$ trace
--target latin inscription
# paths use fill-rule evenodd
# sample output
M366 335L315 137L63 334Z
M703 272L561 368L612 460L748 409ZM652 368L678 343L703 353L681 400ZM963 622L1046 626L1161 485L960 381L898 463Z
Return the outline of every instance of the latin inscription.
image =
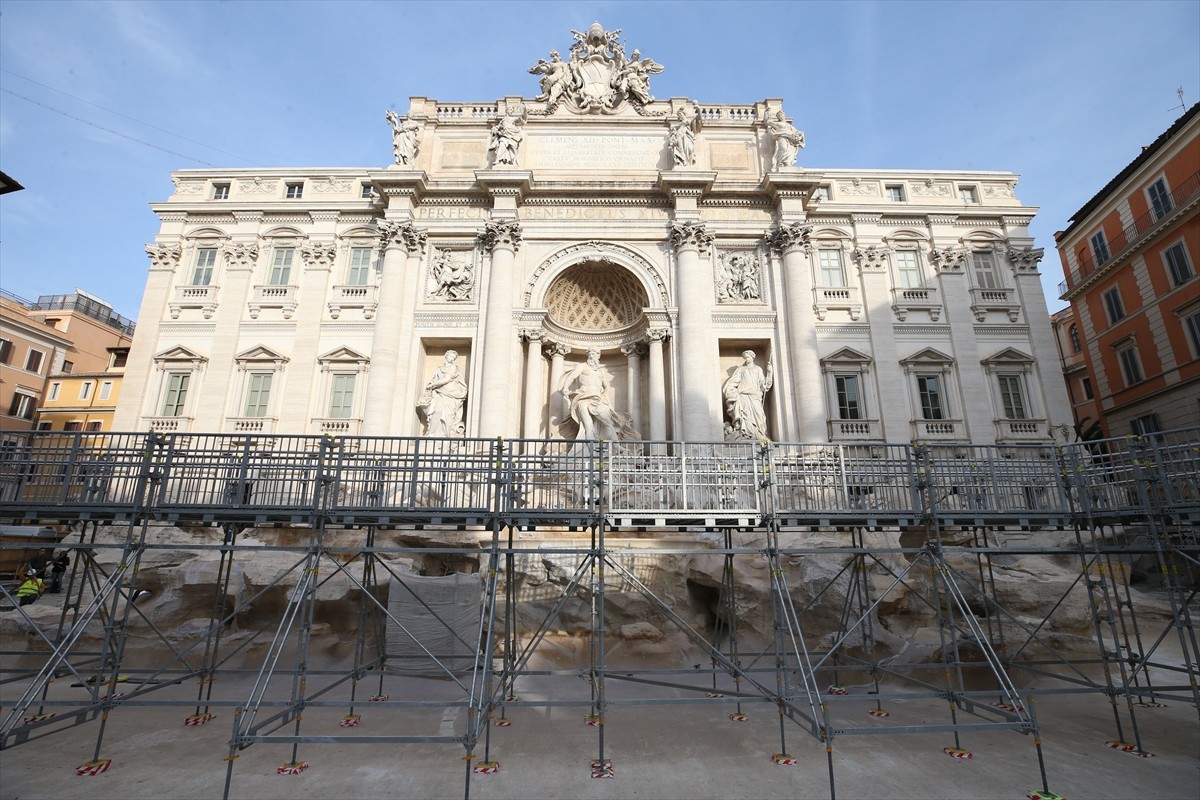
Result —
M666 144L664 136L551 135L528 136L526 144L530 151L528 161L522 155L522 161L535 169L592 170L636 169L653 170L661 168L665 160Z

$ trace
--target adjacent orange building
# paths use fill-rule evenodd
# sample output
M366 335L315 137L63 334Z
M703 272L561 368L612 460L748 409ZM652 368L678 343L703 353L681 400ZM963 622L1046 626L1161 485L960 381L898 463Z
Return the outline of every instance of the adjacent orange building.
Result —
M1200 107L1197 103L1072 216L1069 228L1055 234L1066 280L1060 287L1063 299L1070 301L1105 433L1111 436L1142 433L1200 424L1200 230Z

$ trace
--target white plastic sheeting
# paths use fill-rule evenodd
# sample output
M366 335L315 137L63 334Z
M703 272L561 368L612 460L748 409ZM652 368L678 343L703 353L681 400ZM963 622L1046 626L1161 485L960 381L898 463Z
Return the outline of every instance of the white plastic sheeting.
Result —
M390 579L386 644L387 668L400 674L432 676L464 673L474 666L478 652L479 623L482 603L482 589L479 575L456 573L446 576L436 577L407 574Z

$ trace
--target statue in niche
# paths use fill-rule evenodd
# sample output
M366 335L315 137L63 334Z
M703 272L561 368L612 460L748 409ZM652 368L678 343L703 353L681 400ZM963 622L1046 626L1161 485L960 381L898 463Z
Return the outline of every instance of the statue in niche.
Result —
M726 440L742 440L761 441L768 438L764 396L773 386L773 366L768 362L765 373L755 362L755 353L751 349L742 353L743 363L737 367L723 385L722 391L731 424L726 427Z
M681 108L677 114L677 120L671 124L668 135L668 143L672 151L673 161L676 166L693 166L696 160L695 151L696 130L698 121L698 113L694 109L689 113L688 108Z
M772 169L777 170L792 166L796 159L799 150L805 146L805 139L804 134L787 121L782 111L778 111L773 118L768 118L766 123L774 141L774 148Z
M418 401L418 407L425 417L426 427L425 436L437 438L461 437L465 434L464 407L468 392L467 386L456 363L459 354L453 350L446 350L444 360L427 383Z
M468 259L455 256L448 251L435 251L435 256L432 264L431 271L436 287L432 294L436 297L443 297L450 301L463 301L470 300L475 280L474 271Z
M561 389L569 404L569 416L578 427L573 438L581 440L605 439L610 441L625 440L640 440L641 436L632 426L632 421L629 415L615 409L607 396L611 386L611 375L600 363L600 350L592 347L588 352L586 363L573 366L564 377Z
M761 300L759 284L759 269L758 260L752 255L738 253L726 256L722 258L718 267L717 288L718 303L729 303Z
M559 101L570 86L572 82L573 75L568 63L562 61L558 50L550 51L551 60L539 59L537 63L527 71L531 74L542 74L539 84L542 93L535 99L539 101L546 101L549 107L553 108Z
M397 114L392 110L388 110L386 114L387 121L391 124L393 131L393 154L396 165L410 166L415 160L419 146L418 138L421 128L421 124L410 121L401 121Z
M505 165L516 166L519 147L523 137L523 133L521 129L527 118L527 113L524 105L519 105L514 108L507 109L504 116L500 119L492 130L489 146L489 150L494 152L493 166Z

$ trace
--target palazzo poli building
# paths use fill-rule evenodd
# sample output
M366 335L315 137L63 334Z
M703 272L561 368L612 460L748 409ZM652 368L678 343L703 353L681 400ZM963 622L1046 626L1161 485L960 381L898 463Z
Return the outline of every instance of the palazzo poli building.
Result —
M1037 268L1042 255L1027 230L1036 210L1017 199L1018 175L1004 172L817 169L793 164L804 141L775 98L744 105L713 105L687 98L653 99L650 83L664 68L598 25L575 35L566 61L554 51L513 83L540 87L540 96L463 104L413 97L406 115L391 114L394 163L386 168L205 169L174 172L175 193L153 207L163 226L148 250L151 265L114 429L228 433L571 438L578 434L564 385L598 349L603 393L627 423L625 438L701 441L767 437L776 441L1014 443L1051 441L1072 421ZM743 421L724 392L747 350L754 351L764 423ZM449 421L429 404L447 365L461 388Z

